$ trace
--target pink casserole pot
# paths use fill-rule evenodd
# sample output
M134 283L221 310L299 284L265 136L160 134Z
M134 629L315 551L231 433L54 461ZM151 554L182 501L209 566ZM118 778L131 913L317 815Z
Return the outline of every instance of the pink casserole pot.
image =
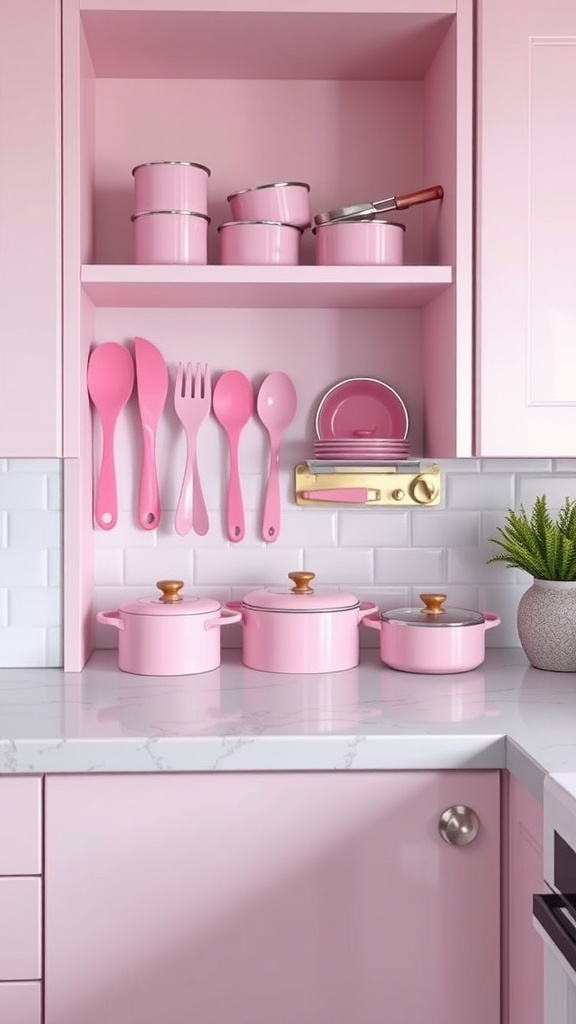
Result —
M316 237L316 265L402 265L404 261L404 225L389 221L370 219L331 221L316 226L313 231Z
M444 607L446 594L420 594L424 608L403 608L385 612L364 619L364 625L380 630L380 653L383 662L394 669L407 672L440 674L470 671L483 663L485 656L485 631L500 624L500 619L496 614Z
M218 601L207 598L183 598L179 592L183 585L183 581L163 580L156 583L162 595L125 602L118 610L102 611L97 614L97 622L118 629L118 666L123 671L138 674L163 676L196 674L210 671L218 667L221 659L220 627L240 621L241 615L237 612L227 612Z
M152 210L184 210L207 214L209 168L201 164L183 161L153 161L133 167L132 173L134 180L134 214Z
M242 661L247 667L262 671L285 673L320 673L344 671L359 665L359 623L364 617L377 610L377 606L370 602L360 602L354 595L341 591L327 591L316 593L309 585L315 574L308 572L295 572L288 574L295 584L293 588L256 590L246 595L241 602L228 602L228 608L240 609L242 617Z
M242 220L227 222L218 227L220 238L220 262L224 265L297 265L299 260L302 229L289 224L273 221Z
M311 215L309 199L310 187L306 182L278 182L242 189L228 196L232 216L234 220L278 221L303 228L308 227L311 222Z

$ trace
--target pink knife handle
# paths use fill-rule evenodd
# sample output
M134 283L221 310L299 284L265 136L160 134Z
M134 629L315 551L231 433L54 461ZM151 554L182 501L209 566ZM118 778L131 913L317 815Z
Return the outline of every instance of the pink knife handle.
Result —
M158 485L155 458L155 433L144 426L143 433L143 447L139 494L138 519L141 528L148 530L157 528L160 520L160 509Z
M102 422L102 456L100 470L96 490L94 517L98 526L105 530L113 529L117 522L117 492L114 459L114 422Z
M370 490L365 488L339 488L335 489L325 489L314 491L306 491L302 492L302 497L308 500L333 502L352 503L356 503L363 504L370 500Z
M239 470L239 435L230 433L229 440L230 461L227 503L227 530L229 539L234 542L240 542L245 537L245 526L243 502Z
M264 540L269 543L276 541L279 534L280 508L279 465L279 443L271 440L270 455L270 465L265 497L262 527L262 535Z

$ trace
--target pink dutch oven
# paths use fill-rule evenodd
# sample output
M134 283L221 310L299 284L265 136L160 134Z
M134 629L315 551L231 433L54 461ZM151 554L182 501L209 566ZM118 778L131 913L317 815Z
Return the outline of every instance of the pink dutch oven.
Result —
M316 576L312 572L294 572L287 575L295 584L293 588L263 589L248 593L241 602L229 602L228 607L241 610L243 627L242 634L242 661L247 667L262 671L285 673L322 673L343 671L357 666L359 661L359 623L364 617L377 610L377 606L370 602L360 602L355 595L341 591L324 591L316 594L309 584Z
M406 672L439 674L470 671L483 663L485 656L485 631L500 624L500 619L496 614L444 607L446 594L421 594L420 598L425 603L423 608L402 608L384 612L363 620L366 626L380 630L380 653L383 662L393 668Z
M211 671L220 665L220 627L240 621L240 613L224 611L220 602L207 598L182 598L179 592L183 585L182 581L164 580L157 583L161 596L143 598L126 602L118 610L102 611L97 614L97 621L119 630L118 663L122 671L145 675L186 675Z

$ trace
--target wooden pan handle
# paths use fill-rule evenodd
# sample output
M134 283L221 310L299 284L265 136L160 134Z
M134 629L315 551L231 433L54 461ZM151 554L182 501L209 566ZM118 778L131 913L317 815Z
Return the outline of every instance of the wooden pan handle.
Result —
M396 209L400 210L405 209L414 205L424 203L442 198L444 193L442 186L434 186L415 192L396 197Z

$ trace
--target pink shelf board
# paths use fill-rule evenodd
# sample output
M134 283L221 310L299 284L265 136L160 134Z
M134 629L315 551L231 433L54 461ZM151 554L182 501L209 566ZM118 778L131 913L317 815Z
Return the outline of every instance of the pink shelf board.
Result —
M444 266L360 267L314 267L308 266L286 267L86 265L82 269L82 284L85 292L97 306L122 307L222 307L235 308L250 307L349 308L424 307L452 284L452 268Z
M428 3L409 4L401 13L364 10L347 11L277 10L282 4L269 4L272 9L243 11L225 10L185 10L185 4L169 5L179 8L161 12L140 1L136 6L128 0L121 11L114 0L115 10L106 9L110 4L86 2L81 13L96 78L227 78L371 80L382 79L423 79L455 15L455 0L444 0L432 6Z

